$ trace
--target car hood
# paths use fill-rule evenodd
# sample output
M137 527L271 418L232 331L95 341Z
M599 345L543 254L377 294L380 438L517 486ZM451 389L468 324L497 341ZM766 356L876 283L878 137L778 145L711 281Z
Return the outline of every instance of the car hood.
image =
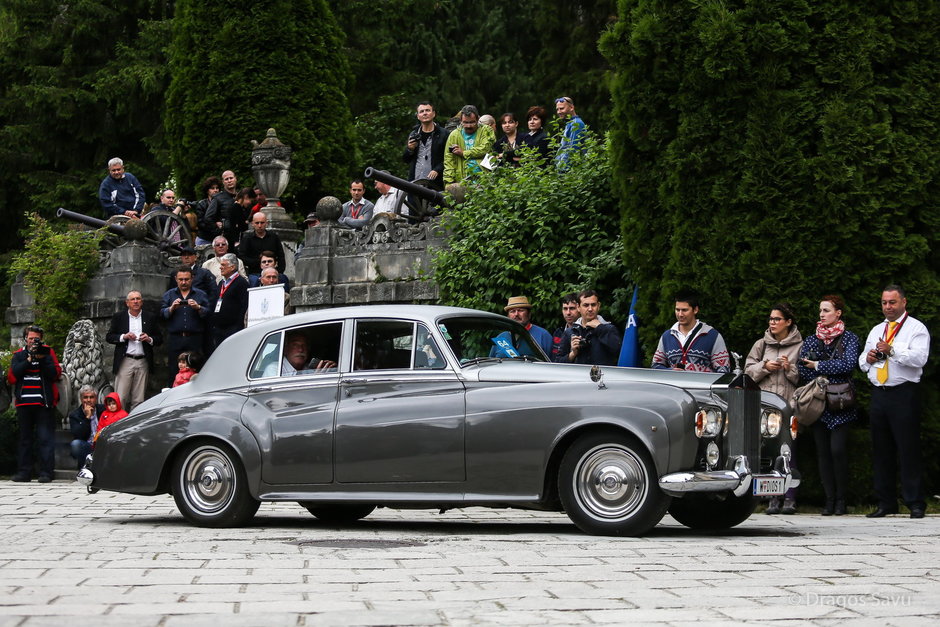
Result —
M463 369L466 378L483 382L569 382L590 381L592 366L576 364L561 364L537 362L527 362L520 360L507 360L485 362ZM725 376L729 381L732 376L713 373L691 372L637 368L602 366L600 370L603 383L620 382L633 382L656 383L678 387L689 390L708 390Z

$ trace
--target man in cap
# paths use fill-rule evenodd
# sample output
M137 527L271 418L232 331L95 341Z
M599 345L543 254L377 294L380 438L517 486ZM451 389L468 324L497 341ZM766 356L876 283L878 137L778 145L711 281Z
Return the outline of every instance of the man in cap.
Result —
M531 304L526 296L518 296L509 298L504 310L508 317L523 325L545 354L549 355L552 349L552 335L545 329L531 322ZM495 338L496 345L491 351L491 356L511 356L501 348L504 342L510 342L521 355L535 355L534 351L524 343L517 345L511 339L509 332L504 332Z

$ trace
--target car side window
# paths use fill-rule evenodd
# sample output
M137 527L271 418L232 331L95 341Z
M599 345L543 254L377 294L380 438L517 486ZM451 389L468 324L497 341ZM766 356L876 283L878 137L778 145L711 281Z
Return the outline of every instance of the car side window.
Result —
M362 320L357 322L356 327L354 351L353 370L411 369L412 365L415 323L402 321L378 321Z
M268 336L251 370L251 377L264 378L305 374L322 374L330 372L336 372L342 331L342 322L331 322L286 330Z
M416 349L414 363L414 369L442 369L448 367L436 343L427 328L423 324L418 324L417 328L415 345Z
M282 332L277 332L266 337L259 352L250 369L249 374L250 379L264 378L276 375L276 365L279 363L281 354L281 344Z

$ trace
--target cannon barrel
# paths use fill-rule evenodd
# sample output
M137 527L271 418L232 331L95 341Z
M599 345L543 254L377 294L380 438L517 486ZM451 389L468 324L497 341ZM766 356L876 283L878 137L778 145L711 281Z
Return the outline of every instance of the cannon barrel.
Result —
M437 191L433 190L394 176L383 171L377 170L371 167L367 167L363 175L367 178L371 178L385 183L396 188L412 194L438 207L446 207L447 205L444 195Z
M107 221L64 209L65 208L57 208L56 216L96 228L106 227L112 233L123 236L124 234L124 227L121 225L108 223Z

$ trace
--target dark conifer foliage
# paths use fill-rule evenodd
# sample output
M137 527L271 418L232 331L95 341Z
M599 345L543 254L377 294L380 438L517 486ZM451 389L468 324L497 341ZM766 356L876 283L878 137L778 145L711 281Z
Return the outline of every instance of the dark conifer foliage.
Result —
M857 3L850 0L689 1L620 0L620 21L600 42L614 69L611 138L615 184L621 198L626 265L635 272L645 297L640 306L647 346L673 321L671 297L680 286L692 286L704 294L702 317L723 331L731 349L744 354L764 330L769 305L785 298L796 306L803 335L814 333L820 295L841 292L847 299L846 324L863 338L880 316L881 287L895 281L907 286L910 311L936 332L940 327L940 281L938 259L940 176L940 7L931 1ZM931 402L927 429L935 443L940 414ZM930 368L929 395L937 401L936 368Z
M243 182L250 180L250 139L262 140L268 127L275 127L280 140L293 147L290 195L309 208L323 195L342 189L348 164L357 161L346 88L350 73L342 51L343 35L324 0L261 0L249 3L182 0L177 2L173 39L169 56L172 79L164 112L171 164L185 193L191 193L203 178L232 168Z

